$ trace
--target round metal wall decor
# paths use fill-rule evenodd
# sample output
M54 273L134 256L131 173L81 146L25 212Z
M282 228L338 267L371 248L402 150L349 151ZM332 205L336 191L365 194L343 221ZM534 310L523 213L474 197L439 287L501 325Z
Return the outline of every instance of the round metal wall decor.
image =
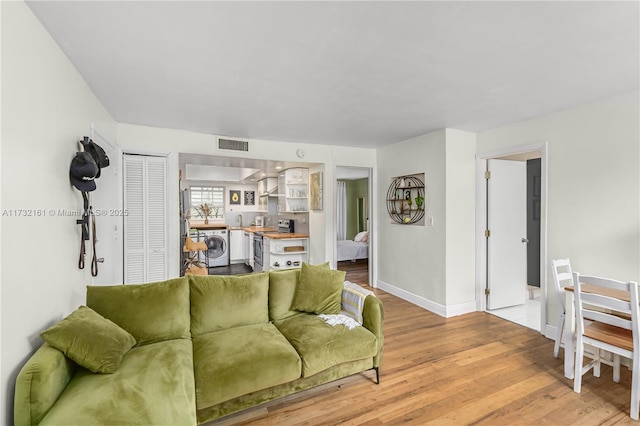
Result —
M402 224L414 224L420 221L425 215L425 199L424 182L415 176L401 176L393 179L389 187L386 200L388 212L393 221Z

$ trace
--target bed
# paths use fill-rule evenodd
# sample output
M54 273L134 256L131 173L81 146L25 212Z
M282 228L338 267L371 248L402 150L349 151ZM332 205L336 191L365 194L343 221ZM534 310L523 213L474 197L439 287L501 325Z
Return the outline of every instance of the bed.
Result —
M342 261L364 259L368 259L368 232L365 231L357 234L354 240L337 240L337 261Z

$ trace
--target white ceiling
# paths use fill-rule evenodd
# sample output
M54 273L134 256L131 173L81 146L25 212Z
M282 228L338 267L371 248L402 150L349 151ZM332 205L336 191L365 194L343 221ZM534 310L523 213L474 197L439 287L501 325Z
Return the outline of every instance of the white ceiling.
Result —
M476 132L639 89L639 2L397 2L84 2L28 2L29 6L82 74L99 99L117 121L238 137L368 147L379 147L445 127Z

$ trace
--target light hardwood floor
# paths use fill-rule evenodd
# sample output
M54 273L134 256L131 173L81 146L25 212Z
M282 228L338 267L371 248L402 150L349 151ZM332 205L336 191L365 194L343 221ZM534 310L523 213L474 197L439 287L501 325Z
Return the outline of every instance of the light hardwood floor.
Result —
M350 261L342 261L337 263L337 269L346 272L346 280L363 285L369 285L368 263L368 259L361 259L354 262Z
M597 379L590 372L585 376L581 395L572 392L573 381L564 378L562 358L553 359L553 341L532 330L485 313L476 313L445 319L379 290L375 290L385 306L385 351L381 371L381 385L375 385L372 371L357 375L231 416L211 424L274 425L392 425L400 424L419 425L590 425L637 424L629 419L630 372L623 367L621 383L613 383L609 366L603 366L601 378Z

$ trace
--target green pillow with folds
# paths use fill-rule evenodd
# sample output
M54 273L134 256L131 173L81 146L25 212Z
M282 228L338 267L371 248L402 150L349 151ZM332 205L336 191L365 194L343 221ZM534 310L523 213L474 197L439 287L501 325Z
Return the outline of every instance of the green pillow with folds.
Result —
M136 340L138 346L174 339L190 338L190 294L188 277L181 277L153 283L103 286L101 285L87 286L86 297L86 305L102 316L112 321L132 335Z
M291 308L299 311L320 314L339 314L341 310L341 300L343 285L345 280L346 272L342 271L332 270L322 266L314 266L303 262L301 269L299 281L294 297Z
M212 332L230 328L269 322L268 307L269 272L265 272L250 274L242 276L216 275L204 276L190 275L189 280L191 291L191 332L193 336L198 336Z
M55 325L39 334L48 344L64 353L68 357L79 365L95 373L113 373L117 371L124 355L137 343L134 337L116 324L100 315L86 306L80 306L77 310Z
M273 271L269 271L269 314L271 320L278 320L299 314L299 311L293 310L292 304L299 280L301 269L287 269L289 270ZM316 266L329 270L330 266L329 261Z

